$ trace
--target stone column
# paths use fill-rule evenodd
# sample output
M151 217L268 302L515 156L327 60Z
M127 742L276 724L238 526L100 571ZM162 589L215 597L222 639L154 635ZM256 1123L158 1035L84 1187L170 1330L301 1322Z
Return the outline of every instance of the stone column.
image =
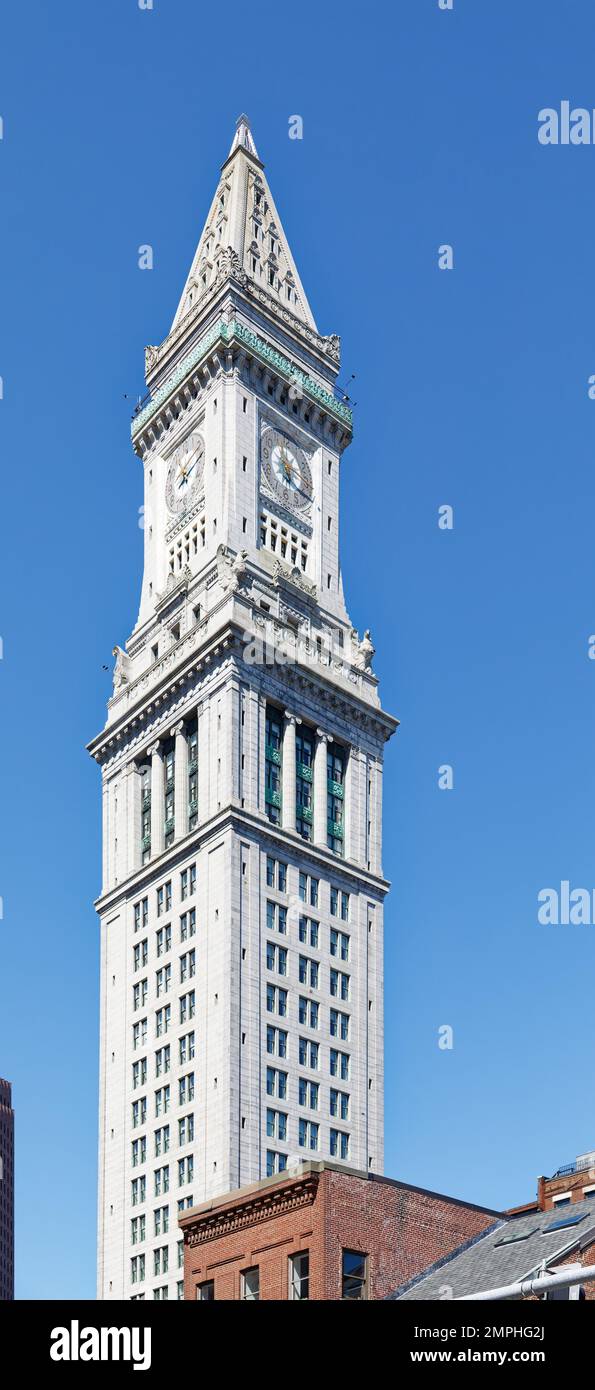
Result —
M322 730L316 729L317 740L314 763L314 844L323 847L327 847L327 818L328 804L327 781L327 744L332 741L332 736L325 734Z
M370 828L369 865L371 872L382 875L382 858L381 854L382 834L382 764L379 758L374 758L370 763L371 792L370 799Z
M285 711L285 720L283 736L282 767L282 827L287 830L295 832L296 828L296 723L301 722L290 711Z
M174 795L175 840L178 840L187 834L188 830L188 748L185 723L183 719L170 730L170 735L175 738Z
M128 833L127 856L128 874L134 873L141 866L141 781L139 768L133 761L127 769L127 819Z
M203 824L208 820L211 813L209 757L210 752L209 743L210 704L207 700L200 705L197 712L198 744L198 816L199 824Z
M151 759L151 859L162 853L164 846L164 826L165 814L164 791L164 773L163 754L160 740L158 740L148 748L148 755Z

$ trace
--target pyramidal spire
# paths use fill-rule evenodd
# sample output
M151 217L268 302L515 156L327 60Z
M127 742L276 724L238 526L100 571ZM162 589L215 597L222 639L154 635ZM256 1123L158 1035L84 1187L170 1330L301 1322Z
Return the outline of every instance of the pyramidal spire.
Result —
M316 325L257 151L247 116L242 114L238 119L229 154L222 167L220 179L173 322L171 331L194 309L220 279L232 252L237 258L236 265L247 275L248 289L252 285L316 332Z
M236 123L236 130L229 153L230 156L234 153L235 149L241 146L246 149L258 159L258 155L250 128L248 117L244 114L241 114Z

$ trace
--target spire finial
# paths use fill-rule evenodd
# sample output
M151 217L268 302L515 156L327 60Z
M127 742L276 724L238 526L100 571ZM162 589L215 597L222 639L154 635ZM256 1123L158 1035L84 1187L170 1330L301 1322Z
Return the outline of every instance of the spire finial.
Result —
M230 151L230 155L239 147L243 147L258 158L256 147L251 133L249 119L243 112L238 118L236 122L236 130Z

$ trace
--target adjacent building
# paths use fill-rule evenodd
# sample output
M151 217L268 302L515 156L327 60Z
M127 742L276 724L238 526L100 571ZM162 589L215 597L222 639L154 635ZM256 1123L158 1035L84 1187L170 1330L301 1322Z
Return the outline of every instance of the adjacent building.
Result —
M177 1216L198 1204L286 1171L291 1160L332 1161L363 1172L383 1172L383 905L388 886L382 867L382 783L384 746L397 724L381 707L370 634L355 631L346 606L339 556L340 461L352 434L351 405L337 386L340 341L318 330L246 119L241 117L167 338L145 352L148 395L135 414L131 436L144 473L144 569L138 621L126 645L115 649L114 687L105 727L89 747L102 772L103 872L100 900L101 994L98 1296L103 1299L183 1297L183 1254Z
M0 1301L10 1301L14 1299L14 1112L12 1106L11 1083L0 1078Z
M408 1301L438 1301L464 1299L518 1285L514 1298L519 1302L526 1296L534 1298L539 1295L523 1293L522 1286L550 1275L575 1272L579 1278L582 1269L590 1269L595 1263L595 1210L585 1205L578 1212L538 1210L514 1216L504 1215L488 1229L459 1250L436 1262L423 1273L396 1287L390 1295L392 1299ZM591 1301L595 1300L595 1283L589 1281L546 1293L548 1300L584 1298Z
M179 1219L183 1235L185 1299L189 1301L284 1300L299 1301L376 1300L386 1298L396 1287L499 1222L499 1213L370 1173L353 1171L328 1162L309 1162L284 1177L262 1181L201 1205Z

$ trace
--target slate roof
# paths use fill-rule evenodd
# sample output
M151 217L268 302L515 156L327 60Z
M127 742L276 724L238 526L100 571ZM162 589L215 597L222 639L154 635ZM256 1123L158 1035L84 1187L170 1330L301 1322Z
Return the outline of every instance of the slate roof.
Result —
M595 1242L595 1202L586 1200L563 1207L502 1219L452 1254L430 1266L428 1270L394 1291L387 1298L395 1300L438 1301L446 1297L455 1299L516 1282L535 1273L545 1259L548 1267L557 1264L573 1250ZM555 1222L580 1217L577 1223L562 1229L547 1231ZM445 1295L446 1288L453 1291Z

